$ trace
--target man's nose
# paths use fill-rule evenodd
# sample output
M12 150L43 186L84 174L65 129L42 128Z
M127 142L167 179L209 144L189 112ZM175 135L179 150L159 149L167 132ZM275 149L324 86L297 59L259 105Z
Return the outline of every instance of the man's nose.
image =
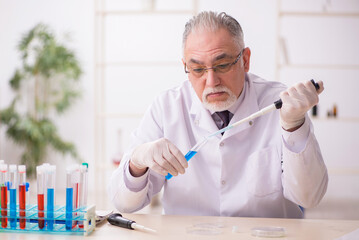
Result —
M217 75L213 69L207 69L207 70L205 74L206 80L206 85L210 87L214 87L220 84L220 80Z

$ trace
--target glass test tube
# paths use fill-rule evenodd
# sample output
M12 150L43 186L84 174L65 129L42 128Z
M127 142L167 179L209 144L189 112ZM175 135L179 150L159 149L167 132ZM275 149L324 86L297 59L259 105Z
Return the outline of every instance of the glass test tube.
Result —
M48 166L46 166L46 173L47 191L47 229L49 230L53 230L54 220L54 216L55 196L55 190L56 170L56 166L52 165Z
M74 171L72 176L73 192L73 209L74 211L78 209L79 203L79 197L80 179L80 166L79 164L75 164L74 167Z
M38 225L39 229L43 229L45 225L44 218L44 202L45 182L45 176L44 167L42 166L38 166L36 167L37 177L37 195L38 215Z
M6 162L4 160L0 160L0 165L4 164ZM1 208L1 193L0 195L0 208ZM1 183L0 182L0 186L1 188ZM1 223L1 219L0 217L0 221ZM0 177L1 177L1 176L0 175ZM0 190L1 192L1 189ZM0 209L0 210L1 210L1 209Z
M0 160L0 165L5 164L5 161L4 160ZM1 193L0 195L0 205L1 203ZM1 223L1 219L0 217L0 221ZM1 182L0 185L1 187ZM1 204L0 206L1 208Z
M7 192L8 190L6 184L8 182L7 173L8 167L6 164L2 163L1 165L0 163L0 179L1 197L1 224L2 228L7 228L7 201L8 203L7 196Z
M9 182L10 200L10 227L12 228L16 228L17 221L16 216L16 198L17 180L17 166L15 165L10 165L9 168Z
M73 210L72 216L77 216L77 213L79 205L79 198L80 180L80 166L79 164L75 164L71 167L73 167L73 171L71 179L73 189L72 212ZM77 222L78 221L72 221L72 228L76 226Z
M20 165L18 166L19 186L19 215L20 229L25 229L26 225L26 166L24 165Z
M72 166L70 166L70 167L66 169L66 219L65 224L66 230L71 230L73 222L72 224L73 202L73 188L72 179L74 171L74 167Z
M79 198L79 206L82 211L84 211L87 205L88 184L88 164L86 163L82 163L82 164L80 167L80 179ZM83 228L83 221L80 221L79 223L79 227L82 228Z

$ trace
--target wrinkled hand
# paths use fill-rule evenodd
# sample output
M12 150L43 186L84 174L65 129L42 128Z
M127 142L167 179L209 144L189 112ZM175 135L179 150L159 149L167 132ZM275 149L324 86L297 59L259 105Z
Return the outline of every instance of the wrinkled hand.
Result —
M317 91L312 82L308 81L303 83L299 83L294 86L289 88L285 91L281 92L280 97L283 103L282 107L280 111L280 122L283 129L288 130L294 129L300 127L304 123L305 117L306 112L312 108L313 106L317 104L319 100L318 96L324 89L322 81L318 81L319 87Z
M148 167L149 168L158 173L165 176L169 173L176 177L179 173L184 174L185 170L188 166L188 164L184 156L176 146L168 140L162 137L161 139L151 142L143 144L137 147L134 151L131 158L130 163L130 169L131 173L136 172L138 173L142 171L143 175L146 171Z

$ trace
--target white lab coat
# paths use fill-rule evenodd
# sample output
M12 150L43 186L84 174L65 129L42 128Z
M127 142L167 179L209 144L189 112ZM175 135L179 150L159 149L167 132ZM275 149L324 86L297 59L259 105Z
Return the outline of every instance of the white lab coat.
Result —
M305 208L314 206L319 203L326 191L328 179L327 172L318 144L313 133L313 128L308 116L301 128L285 137L279 123L279 111L275 111L232 129L208 142L190 161L186 173L167 180L162 176L150 170L143 177L135 178L130 175L128 169L128 162L135 146L164 137L176 145L184 154L206 135L218 130L209 112L202 105L188 80L179 87L166 91L155 100L146 113L139 127L133 134L133 146L124 156L118 169L113 173L109 189L110 198L120 212L132 212L140 209L149 203L152 197L164 187L162 202L165 214L198 215L301 218L303 214L298 205ZM240 104L231 121L233 123L271 104L278 99L279 93L286 88L283 84L276 82L268 82L252 74L247 74L243 101ZM303 145L298 153L289 150L297 139L302 139Z

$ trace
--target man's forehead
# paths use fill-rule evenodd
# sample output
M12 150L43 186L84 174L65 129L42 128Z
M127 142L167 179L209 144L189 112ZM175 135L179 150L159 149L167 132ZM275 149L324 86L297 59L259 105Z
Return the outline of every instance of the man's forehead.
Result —
M184 56L187 60L189 59L202 60L199 58L206 57L206 58L210 57L212 61L221 59L226 58L230 58L234 56L238 50L237 44L235 43L233 38L231 34L225 29L220 29L216 31L205 30L199 31L195 31L189 34L186 43L184 50Z
M229 53L223 52L216 55L215 55L211 57L210 58L212 62L218 61L224 59L228 59L233 58L233 55ZM193 55L188 57L190 58L186 60L189 62L200 64L204 64L204 61L202 61L200 56Z
M220 42L229 44L234 42L233 37L228 30L221 28L222 29L212 30L205 30L195 31L191 32L187 37L186 44L187 47L189 45L200 44L204 42L210 43L212 42L216 42L220 43Z

